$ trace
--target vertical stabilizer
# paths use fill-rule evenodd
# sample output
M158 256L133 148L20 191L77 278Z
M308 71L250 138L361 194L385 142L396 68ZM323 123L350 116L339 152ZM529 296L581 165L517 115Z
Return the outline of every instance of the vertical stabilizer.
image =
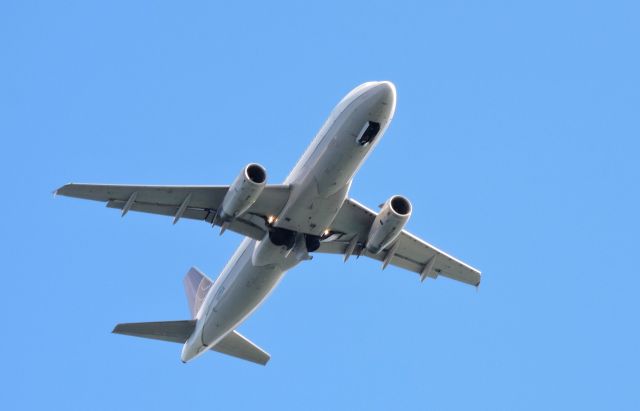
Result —
M192 267L185 276L184 283L185 290L192 318L195 318L209 290L213 283L207 276L195 267Z

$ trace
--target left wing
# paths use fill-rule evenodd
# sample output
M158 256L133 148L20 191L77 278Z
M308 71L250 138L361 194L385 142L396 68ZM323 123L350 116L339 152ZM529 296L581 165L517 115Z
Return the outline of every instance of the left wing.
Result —
M476 269L449 255L405 230L402 231L396 241L387 248L375 255L364 248L370 229L377 213L371 210L354 200L347 198L331 226L331 231L337 234L322 241L320 247L316 252L339 254L345 255L345 261L353 253L366 256L383 262L383 268L390 264L418 273L423 281L427 277L436 278L441 275L475 286L479 285L481 278L481 273Z
M130 185L81 184L71 183L60 188L54 192L59 195L105 202L108 208L122 209L124 216L129 210L170 216L174 216L174 223L182 217L186 218L207 221L211 224L230 186L176 186ZM266 231L266 221L269 215L277 215L281 211L289 197L289 185L267 185L251 208L231 222L227 228L246 236L259 240L263 238Z

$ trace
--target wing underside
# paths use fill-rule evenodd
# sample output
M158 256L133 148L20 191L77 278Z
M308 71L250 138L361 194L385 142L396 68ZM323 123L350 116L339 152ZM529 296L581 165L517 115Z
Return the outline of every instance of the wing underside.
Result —
M130 211L143 212L174 217L174 223L183 218L205 221L211 225L229 187L225 186L173 186L127 185L80 184L68 184L57 190L54 194L72 197L104 202L108 208L123 209L123 215ZM289 196L289 185L267 185L258 199L247 212L235 219L226 228L255 239L262 239L266 231L265 220L272 215L277 215L284 206Z
M331 228L339 233L339 238L329 241L323 241L317 252L345 255L345 259L352 254L364 256L383 262L383 266L392 265L420 274L422 280L428 277L436 278L440 275L454 279L471 285L478 286L481 279L480 271L451 256L403 229L397 240L386 249L377 254L372 253L366 250L365 245L369 230L377 214L353 199L347 199L334 221Z
M428 277L436 278L440 275L476 286L480 283L481 273L476 269L451 256L405 230L391 246L377 254L371 253L364 248L368 234L376 213L354 200L346 199L331 226L332 230L340 234L338 238L322 242L317 252L349 255L353 253L382 261L385 267L390 264L420 274L422 280ZM145 212L173 217L175 222L181 218L205 221L212 224L229 186L164 186L130 185L76 184L68 184L57 190L55 194L104 202L108 208L122 209L122 216L129 211ZM277 216L288 201L290 189L289 185L267 185L257 200L248 211L236 218L228 225L227 229L258 240L263 239L267 229L267 220L269 216Z

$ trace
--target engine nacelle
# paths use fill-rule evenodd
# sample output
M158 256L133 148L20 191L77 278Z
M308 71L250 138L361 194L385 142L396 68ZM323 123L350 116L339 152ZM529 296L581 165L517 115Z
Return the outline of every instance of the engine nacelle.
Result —
M402 196L397 195L392 197L385 203L375 219L369 233L366 245L366 249L370 252L377 254L388 246L396 239L411 216L412 208L410 201Z
M260 165L256 163L252 163L243 168L239 176L236 178L223 199L220 212L217 216L223 221L229 221L239 216L248 210L255 202L266 185L266 170Z

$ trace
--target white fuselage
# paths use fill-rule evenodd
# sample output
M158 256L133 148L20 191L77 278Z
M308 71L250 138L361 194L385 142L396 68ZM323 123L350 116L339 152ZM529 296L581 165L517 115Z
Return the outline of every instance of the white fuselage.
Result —
M273 226L298 232L320 236L330 226L347 196L352 178L385 131L394 113L396 99L394 85L388 82L370 82L362 85L353 90L338 104L299 161L284 182L292 187L289 199ZM261 241L245 238L212 286L196 316L196 329L182 349L182 361L188 361L203 353L216 344L250 315L267 297L283 277L284 273L308 257L303 235L299 234L292 249L272 244L268 235ZM368 144L362 145L356 141L369 121L380 123L380 129L375 138Z

